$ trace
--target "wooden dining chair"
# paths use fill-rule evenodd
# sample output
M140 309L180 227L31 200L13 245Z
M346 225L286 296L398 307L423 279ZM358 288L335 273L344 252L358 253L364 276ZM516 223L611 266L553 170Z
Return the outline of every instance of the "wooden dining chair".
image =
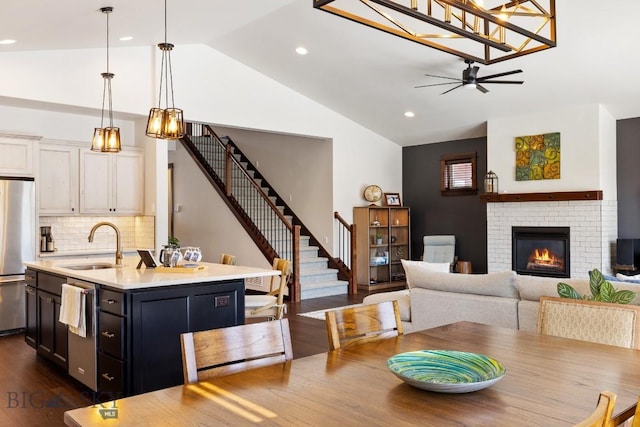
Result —
M634 349L640 349L640 306L599 302L553 297L541 297L538 311L537 332L542 334L598 343Z
M271 276L270 289L267 294L249 295L245 295L245 318L266 318L270 320L278 319L282 319L286 311L286 306L284 302L284 296L291 273L290 263L287 259L275 258L273 262L273 270L280 270L280 276Z
M404 334L400 317L398 301L394 300L375 304L368 304L329 311L325 312L326 325L328 334L330 350L334 350L381 339L398 336Z
M288 318L271 322L261 322L197 332L181 334L181 339L183 370L185 384L190 384L210 378L259 367L280 363L291 360L293 356Z
M607 427L615 427L619 426L630 427L640 427L640 397L637 402L625 409L619 412L616 416L612 417L610 424L607 425Z
M585 419L574 426L575 427L613 427L614 425L612 420L612 416L616 400L616 394L609 391L604 391L600 393L596 409Z
M236 263L236 257L232 255L224 253L222 253L220 259L220 264L235 265Z

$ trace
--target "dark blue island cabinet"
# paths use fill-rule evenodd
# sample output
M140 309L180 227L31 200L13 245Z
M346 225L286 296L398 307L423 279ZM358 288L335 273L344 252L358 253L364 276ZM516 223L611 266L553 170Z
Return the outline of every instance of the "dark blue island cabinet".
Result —
M244 324L244 279L232 280L147 288L125 291L100 285L98 289L99 296L98 349L98 390L101 399L118 398L182 384L183 380L180 334L184 333Z

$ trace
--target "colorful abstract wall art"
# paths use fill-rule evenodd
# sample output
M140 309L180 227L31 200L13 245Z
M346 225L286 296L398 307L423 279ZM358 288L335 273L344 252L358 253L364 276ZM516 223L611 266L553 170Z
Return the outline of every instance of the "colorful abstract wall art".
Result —
M516 165L516 181L520 181L550 179L560 179L560 132L546 134L515 137Z

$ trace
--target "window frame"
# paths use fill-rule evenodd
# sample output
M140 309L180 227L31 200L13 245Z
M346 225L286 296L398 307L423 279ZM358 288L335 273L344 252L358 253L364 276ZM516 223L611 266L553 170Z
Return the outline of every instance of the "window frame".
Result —
M440 157L440 188L442 196L459 196L476 195L478 194L477 181L477 155L476 151L471 153L447 154ZM461 163L467 163L471 164L471 187L465 187L455 188L448 187L448 183L446 177L451 165Z

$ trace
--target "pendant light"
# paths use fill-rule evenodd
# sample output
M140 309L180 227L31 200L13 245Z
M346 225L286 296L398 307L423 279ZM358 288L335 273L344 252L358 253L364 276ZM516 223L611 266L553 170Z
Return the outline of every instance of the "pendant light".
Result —
M171 52L175 45L167 42L167 0L164 1L165 13L164 29L165 41L157 45L162 52L160 80L160 85L157 108L151 108L148 119L146 131L147 136L159 139L177 139L182 138L185 134L185 128L183 118L183 110L175 108L174 99L171 62ZM161 106L164 97L164 110Z
M120 133L120 129L113 126L112 96L111 83L114 74L109 72L109 14L113 11L113 7L104 7L99 10L106 15L107 27L107 42L106 55L107 71L100 74L103 78L103 95L101 121L101 128L95 128L91 148L92 151L107 152L118 152L121 150ZM104 128L105 102L108 95L108 104L109 126Z

